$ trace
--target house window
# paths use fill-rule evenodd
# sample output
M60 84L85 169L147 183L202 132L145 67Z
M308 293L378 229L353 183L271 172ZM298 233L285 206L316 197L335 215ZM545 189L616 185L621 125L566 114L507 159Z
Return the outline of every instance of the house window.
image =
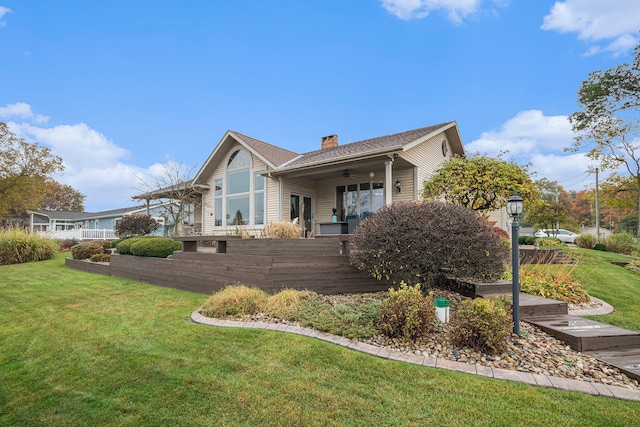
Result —
M223 189L222 185L223 185L222 179L216 179L214 182L214 226L222 226L223 217L222 210L223 193Z
M368 182L370 183L352 184L345 186L340 186L336 188L336 198L338 214L342 221L351 218L363 218L370 214L375 212L384 206L384 185L380 182Z
M227 165L227 172L226 176L227 180L226 191L227 198L226 209L226 225L245 225L249 224L250 214L250 188L251 184L250 157L249 153L244 150L238 150L232 154Z
M265 192L265 178L258 173L254 173L254 225L264 225L264 214L265 206L264 208L265 198L264 194Z

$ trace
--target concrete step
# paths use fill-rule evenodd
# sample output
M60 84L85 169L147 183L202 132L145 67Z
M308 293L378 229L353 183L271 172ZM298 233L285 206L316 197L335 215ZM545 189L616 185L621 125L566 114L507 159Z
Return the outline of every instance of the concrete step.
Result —
M615 367L630 378L640 381L640 347L635 348L611 350L604 350L592 352L588 353L597 359Z
M551 335L563 341L573 349L582 352L590 352L607 350L616 351L620 349L640 348L640 333L627 330L580 317L568 315L550 315L552 316L532 317L526 318L526 321L536 326Z

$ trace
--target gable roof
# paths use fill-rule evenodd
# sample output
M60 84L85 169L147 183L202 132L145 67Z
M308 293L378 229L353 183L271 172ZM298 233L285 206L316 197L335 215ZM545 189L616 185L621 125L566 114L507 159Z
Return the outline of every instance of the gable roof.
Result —
M119 217L134 212L146 210L146 206L137 205L137 206L129 207L96 212L85 212L63 211L41 210L32 210L26 211L30 214L35 214L48 217L51 220L81 221L85 220L94 219L114 217ZM150 205L150 209L162 205L160 204Z
M284 170L314 164L327 162L338 159L342 159L369 154L379 154L380 152L397 151L403 150L405 146L418 140L427 139L433 134L441 131L446 127L455 124L455 122L449 122L427 127L355 142L339 146L317 150L303 154L280 168Z
M266 163L271 172L275 173L303 169L308 166L319 166L335 162L408 150L414 146L425 141L439 133L445 132L449 140L454 153L463 155L464 151L456 122L452 121L426 127L346 144L300 154L273 145L247 136L231 130L227 131L216 147L205 162L192 181L194 185L205 185L204 179L211 174L216 165L222 160L222 147L237 143L243 146L257 156Z

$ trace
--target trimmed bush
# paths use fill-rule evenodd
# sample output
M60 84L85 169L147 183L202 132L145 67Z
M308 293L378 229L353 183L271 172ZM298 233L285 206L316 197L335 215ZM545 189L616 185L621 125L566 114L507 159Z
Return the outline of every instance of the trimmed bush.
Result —
M607 246L603 243L597 243L594 245L594 249L600 251L607 251Z
M525 243L527 245L534 245L537 239L535 236L526 236Z
M153 236L136 236L124 239L123 239L116 245L116 249L119 254L126 255L131 255L130 247L135 243L143 239L154 239L159 237Z
M0 265L16 264L51 259L58 253L58 245L55 241L33 234L20 230L10 230L8 231L0 231Z
M492 298L478 298L474 300L465 300L452 315L448 332L451 343L455 346L472 348L478 351L492 351L496 353L502 352L506 346L505 338L510 335L513 325L510 313L510 301L505 297L496 297Z
M403 281L408 284L422 283L426 286L434 286L443 277L471 278L482 280L491 280L499 277L502 272L504 263L508 258L509 252L498 235L486 221L473 211L461 206L439 201L427 201L425 202L403 202L384 207L361 222L350 239L350 261L353 266L375 278L391 280L396 283Z
M634 239L632 235L625 232L615 233L610 236L606 239L606 251L616 253L630 255L634 252L636 248L636 244Z
M182 244L169 238L156 237L156 238L141 239L131 244L129 249L132 255L138 256L153 257L165 258L173 254L173 252L182 249Z
M526 245L527 238L531 236L527 236L519 235L518 238L518 244L521 245Z
M59 250L62 252L69 252L72 246L76 245L78 242L74 240L63 240L59 242Z
M218 317L252 315L260 313L267 301L268 295L265 291L255 288L241 285L228 286L211 296L203 305L199 311L202 315L209 317Z
M71 248L71 252L73 259L81 260L88 259L92 256L96 254L104 254L104 248L102 242L98 241L85 241L75 245Z
M577 237L575 241L576 245L582 248L588 249L592 249L594 247L595 243L595 238L596 237L591 234L587 233L582 233L577 236Z
M102 254L95 254L90 257L90 261L93 262L110 262L110 254L104 253Z
M281 222L273 222L267 225L264 229L263 234L265 238L284 239L301 238L301 231L298 225L288 221L283 221Z
M378 309L376 325L379 332L391 338L399 338L405 342L409 342L424 336L433 331L437 324L433 292L427 298L421 293L420 285L408 286L402 281L398 290L390 289L388 298L383 301Z

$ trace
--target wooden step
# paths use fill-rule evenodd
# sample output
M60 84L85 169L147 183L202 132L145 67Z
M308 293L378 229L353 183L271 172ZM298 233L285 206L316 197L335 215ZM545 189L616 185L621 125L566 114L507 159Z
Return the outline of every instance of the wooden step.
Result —
M526 321L536 326L551 335L563 341L573 349L582 352L636 348L640 348L640 333L627 330L580 317L568 315L557 315L553 316L526 318Z
M615 367L630 378L640 381L640 347L634 348L610 350L602 350L593 352L589 352L589 354L597 359Z
M568 306L565 302L522 293L521 292L519 297L520 303L520 317L524 319L558 315L568 315Z

